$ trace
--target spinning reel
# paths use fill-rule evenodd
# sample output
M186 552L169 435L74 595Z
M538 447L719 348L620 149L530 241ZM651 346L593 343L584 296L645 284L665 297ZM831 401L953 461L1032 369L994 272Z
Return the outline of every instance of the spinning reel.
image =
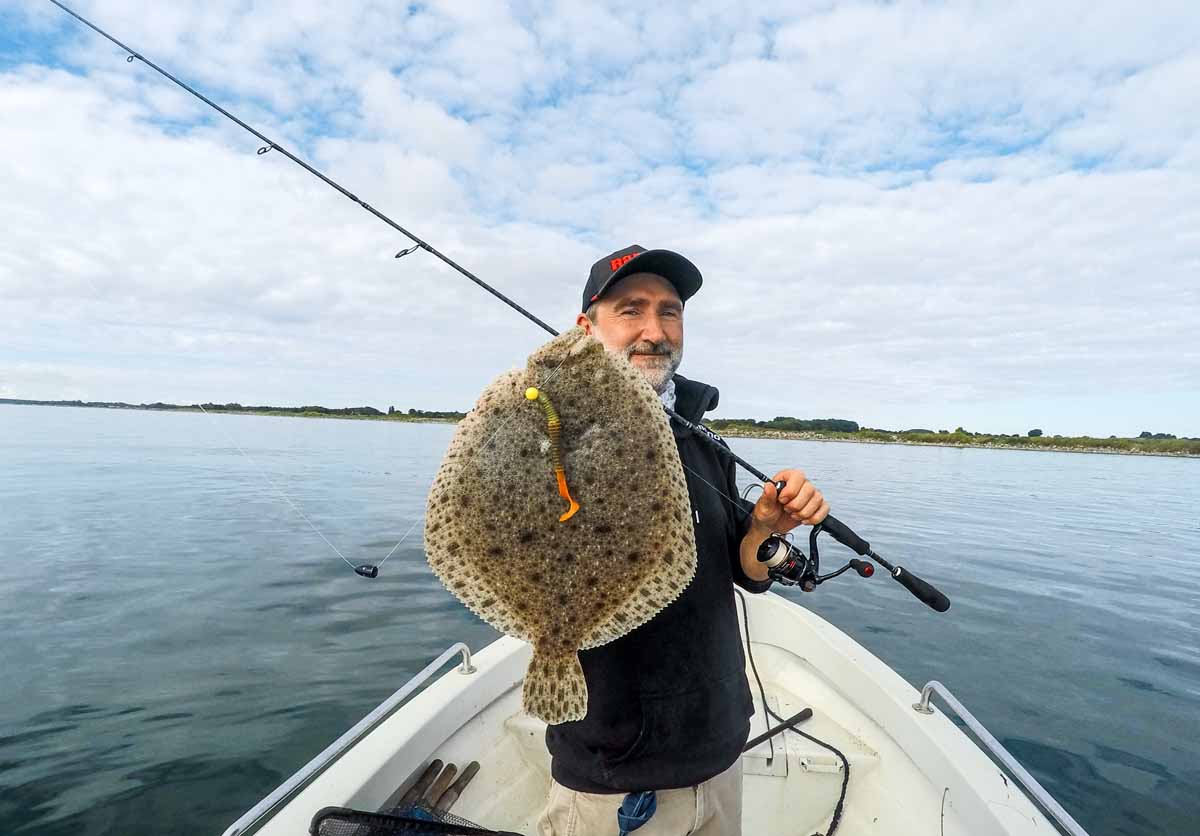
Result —
M798 585L805 591L813 591L817 585L853 569L862 577L872 577L875 568L871 562L855 558L836 571L823 575L819 573L819 554L817 539L820 533L827 532L838 541L860 555L868 557L888 571L892 578L917 598L935 611L944 612L950 608L950 600L935 587L902 567L891 563L872 550L869 544L833 516L827 516L824 521L812 527L809 538L809 557L783 536L774 533L762 543L757 553L758 560L767 566L770 578L786 585Z
M785 585L799 585L805 592L813 591L817 585L840 575L852 568L862 577L871 577L874 573L874 567L870 562L852 557L846 565L835 571L824 575L820 574L820 561L817 537L824 529L823 523L812 527L809 537L809 557L783 535L773 534L762 543L757 552L757 559L767 567L770 579Z

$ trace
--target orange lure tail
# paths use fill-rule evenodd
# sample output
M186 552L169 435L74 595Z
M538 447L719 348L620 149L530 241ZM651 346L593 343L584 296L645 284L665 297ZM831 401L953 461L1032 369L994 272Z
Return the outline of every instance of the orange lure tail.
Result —
M528 400L537 401L546 415L550 440L550 450L560 496L569 501L569 508L560 516L559 521L564 522L569 519L580 509L580 505L571 497L567 483L565 471L562 464L559 447L559 439L561 427L561 422L557 413L547 396L535 387L531 387L526 390L525 395Z

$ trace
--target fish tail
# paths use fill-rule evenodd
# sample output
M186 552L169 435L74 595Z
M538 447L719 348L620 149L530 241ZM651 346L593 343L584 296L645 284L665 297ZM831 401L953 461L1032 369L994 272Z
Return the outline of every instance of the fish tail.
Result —
M587 712L587 687L577 653L573 651L565 655L554 655L535 649L534 655L529 664L523 684L522 705L527 713L550 724L555 724L583 719Z

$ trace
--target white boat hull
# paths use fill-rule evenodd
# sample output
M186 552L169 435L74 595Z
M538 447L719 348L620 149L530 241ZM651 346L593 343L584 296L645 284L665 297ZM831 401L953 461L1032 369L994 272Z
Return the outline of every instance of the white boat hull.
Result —
M843 751L852 768L839 835L1021 836L1055 833L1055 827L1004 772L939 710L927 715L914 710L919 692L844 633L797 604L769 593L747 597L754 657L773 709L786 718L809 706L815 714L799 728ZM473 657L474 673L450 670L398 708L268 814L254 822L240 821L227 834L258 832L270 836L304 834L315 811L328 805L374 810L390 807L424 765L434 758L461 765L478 760L481 770L453 808L453 812L489 828L532 834L549 786L549 757L544 744L545 725L520 710L520 687L531 648L518 640L503 636ZM774 750L765 742L744 754L744 833L805 836L826 831L843 782L840 758L789 730L774 738ZM759 704L750 736L766 729Z

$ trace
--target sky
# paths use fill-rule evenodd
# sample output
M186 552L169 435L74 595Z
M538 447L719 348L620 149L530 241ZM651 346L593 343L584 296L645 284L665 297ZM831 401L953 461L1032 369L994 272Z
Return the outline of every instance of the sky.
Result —
M572 325L591 262L631 243L677 250L699 266L706 284L686 307L683 373L721 388L718 417L846 417L867 426L1077 435L1200 434L1200 19L1192 0L1142 7L1126 2L907 3L801 2L647 4L580 2L299 2L79 0L78 12L200 90L558 328ZM262 144L44 0L0 0L0 397L23 398L467 409L490 379L523 361L548 335L424 252L393 259L408 240Z

